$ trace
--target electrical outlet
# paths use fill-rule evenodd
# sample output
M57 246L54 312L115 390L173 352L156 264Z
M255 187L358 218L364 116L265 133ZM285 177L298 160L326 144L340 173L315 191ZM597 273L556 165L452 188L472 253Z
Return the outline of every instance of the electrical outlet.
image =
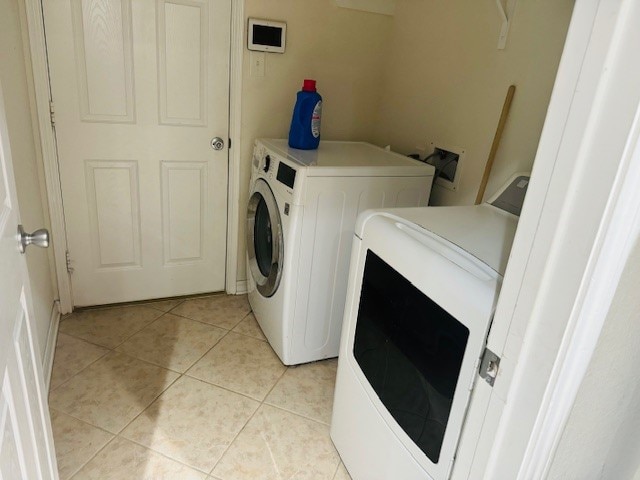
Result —
M251 51L250 54L250 60L251 64L250 69L250 75L253 77L265 77L265 63L266 61L265 52L261 52Z

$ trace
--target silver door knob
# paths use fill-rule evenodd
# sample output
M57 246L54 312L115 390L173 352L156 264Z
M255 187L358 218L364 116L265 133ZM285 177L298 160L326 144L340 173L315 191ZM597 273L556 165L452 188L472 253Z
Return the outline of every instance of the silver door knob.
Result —
M224 147L225 142L222 138L218 137L214 137L211 141L211 145L214 150L222 150Z
M24 254L28 245L34 245L43 248L47 248L49 245L49 234L48 230L44 229L40 229L30 234L25 232L22 225L18 225L18 231L19 251Z

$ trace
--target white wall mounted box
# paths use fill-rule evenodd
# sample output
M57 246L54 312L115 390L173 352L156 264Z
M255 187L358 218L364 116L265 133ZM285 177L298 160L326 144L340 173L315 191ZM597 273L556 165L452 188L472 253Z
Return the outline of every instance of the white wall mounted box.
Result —
M454 172L453 181L441 176L433 182L437 185L453 191L457 192L462 172L462 167L464 163L464 158L466 152L464 148L456 146L450 146L439 144L441 143L430 142L430 151L434 152L436 148L457 154L458 158Z
M247 49L255 51L261 51L273 53L284 53L286 41L286 23L284 22L249 18L248 23L248 32Z

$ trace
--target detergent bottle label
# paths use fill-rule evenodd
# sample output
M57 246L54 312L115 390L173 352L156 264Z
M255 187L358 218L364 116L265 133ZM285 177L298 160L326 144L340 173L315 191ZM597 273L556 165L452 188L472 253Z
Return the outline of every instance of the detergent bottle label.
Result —
M320 135L321 118L322 108L322 101L318 101L316 104L312 113L311 126L311 131L314 138L318 138Z

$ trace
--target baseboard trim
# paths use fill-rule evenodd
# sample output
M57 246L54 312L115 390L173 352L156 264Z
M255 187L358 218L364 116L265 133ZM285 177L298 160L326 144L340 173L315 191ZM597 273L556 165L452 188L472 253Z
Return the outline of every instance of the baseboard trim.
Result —
M247 280L240 280L236 282L236 294L238 295L245 294L249 291L248 290Z
M56 300L53 304L50 319L50 324L43 362L43 370L45 381L46 391L50 390L49 389L52 370L58 331L61 315L59 305L59 301Z

